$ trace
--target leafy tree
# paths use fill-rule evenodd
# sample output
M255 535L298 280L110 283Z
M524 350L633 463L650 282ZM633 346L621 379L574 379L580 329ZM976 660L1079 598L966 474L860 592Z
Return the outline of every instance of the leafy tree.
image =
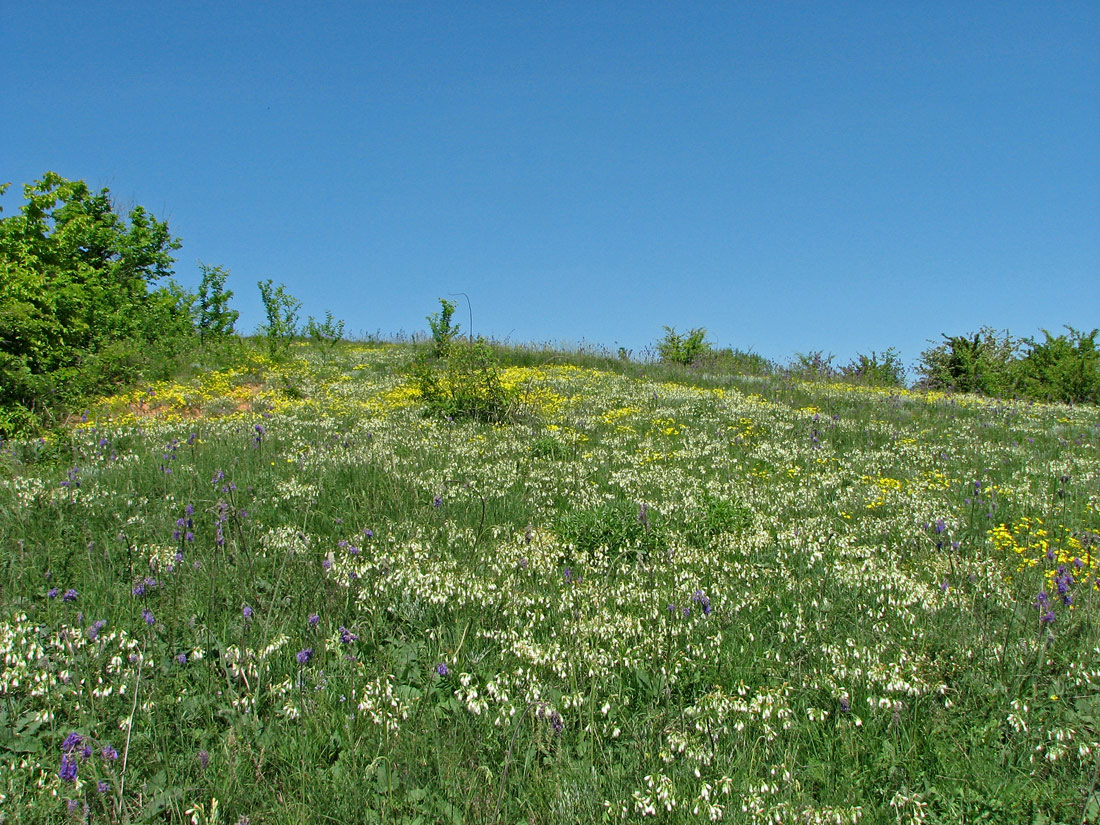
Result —
M233 296L233 292L224 288L229 272L221 267L211 267L199 262L202 277L197 295L195 325L200 337L200 342L204 343L209 339L223 339L233 335L235 324L239 316L239 312L228 308L228 302Z
M0 404L40 413L55 404L127 375L132 365L148 357L148 343L166 347L173 336L190 333L189 296L175 285L154 289L156 283L172 274L172 252L181 246L169 233L168 225L137 205L124 217L117 212L107 189L93 193L83 181L70 181L51 171L37 182L23 186L25 203L17 214L0 220ZM6 420L28 420L25 415L9 413Z

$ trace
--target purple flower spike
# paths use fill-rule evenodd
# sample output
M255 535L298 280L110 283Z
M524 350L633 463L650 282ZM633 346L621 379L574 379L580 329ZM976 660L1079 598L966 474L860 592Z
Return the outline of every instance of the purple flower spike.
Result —
M78 765L76 761L69 755L64 755L61 760L58 776L62 781L75 783L77 777Z
M307 648L300 651L296 654L296 658L299 665L306 665L313 657L313 648Z
M441 677L448 675L449 671L447 665L443 663L439 663L436 667L437 674Z

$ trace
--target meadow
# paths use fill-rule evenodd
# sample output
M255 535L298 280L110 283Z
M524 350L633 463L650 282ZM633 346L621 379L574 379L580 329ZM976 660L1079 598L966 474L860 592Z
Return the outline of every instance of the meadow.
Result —
M497 348L493 377L511 404L500 422L428 414L415 373L418 345L346 342L325 349L297 344L280 360L246 346L227 365L105 398L47 437L0 443L0 823L524 823L724 821L738 823L1083 823L1100 821L1100 411L1094 406L1037 403L773 377L753 378L548 351Z

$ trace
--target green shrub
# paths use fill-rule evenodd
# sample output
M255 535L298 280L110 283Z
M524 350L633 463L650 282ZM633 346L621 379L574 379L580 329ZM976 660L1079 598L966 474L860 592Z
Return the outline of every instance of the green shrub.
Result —
M1030 398L1047 401L1084 402L1100 402L1100 355L1096 347L1096 338L1100 330L1095 329L1087 334L1067 326L1068 334L1055 337L1045 330L1043 343L1028 339L1025 343L1029 350L1018 363L1021 390Z
M459 335L460 325L452 323L452 318L457 305L440 297L441 311L427 316L432 334L432 345L433 355L438 358L446 357L449 353L452 345Z
M336 346L343 337L344 333L344 320L334 321L331 311L326 311L324 322L318 322L310 315L305 328L306 333L321 351L322 361L327 362Z
M678 334L673 327L665 326L666 335L657 343L657 350L662 361L675 364L690 365L696 362L703 356L712 350L711 344L705 340L706 328L693 328L685 335Z
M872 350L871 355L859 354L846 366L841 368L841 374L847 379L871 386L898 388L905 387L905 370L899 354L896 349L890 348L880 355Z
M467 418L485 422L502 422L514 419L519 409L517 393L503 386L497 356L487 342L479 338L474 342L454 341L448 346L449 355L443 359L433 359L422 355L414 365L413 374L427 413L453 419Z
M804 380L826 380L835 378L839 373L832 363L835 357L832 353L827 355L821 350L817 350L806 353L797 353L786 369L789 376Z
M260 326L260 331L264 334L270 356L275 359L284 358L298 331L298 312L302 303L286 292L284 285L273 286L272 279L258 283L267 319L267 323Z
M533 440L531 444L530 451L531 456L535 458L554 460L558 460L563 459L566 455L566 447L551 435L547 434L538 437Z
M922 353L918 370L921 376L920 385L925 388L980 393L991 396L1010 396L1016 391L1017 373L1014 362L1021 343L1006 332L999 334L990 327L983 327L978 333L959 336L942 335L944 342Z

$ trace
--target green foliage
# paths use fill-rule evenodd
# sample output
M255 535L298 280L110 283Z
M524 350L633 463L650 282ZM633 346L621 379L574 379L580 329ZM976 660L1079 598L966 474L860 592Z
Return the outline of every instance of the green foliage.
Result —
M705 498L699 511L694 513L686 527L688 533L694 540L705 544L724 534L741 534L752 526L754 519L752 509L735 500L713 497Z
M324 322L318 322L310 315L305 328L305 332L321 351L322 360L327 362L336 346L343 338L345 325L343 320L335 321L331 312L326 310Z
M516 392L505 387L501 380L501 371L496 354L487 342L480 338L473 342L452 341L448 346L449 356L435 360L422 356L414 366L413 373L423 402L429 414L452 419L466 418L484 422L501 422L513 419L518 414L519 400Z
M633 559L644 558L662 547L667 535L665 521L657 511L650 507L617 500L584 509L568 509L560 513L554 523L554 531L562 544L572 548L572 553L562 557L562 563L593 563L599 558L624 554Z
M696 362L703 356L710 352L712 348L710 343L705 340L706 328L693 328L685 335L678 334L673 327L665 326L665 335L657 344L658 353L662 361L675 364L690 365Z
M991 396L1011 396L1016 388L1016 373L1014 363L1021 344L1006 332L999 334L990 327L983 327L978 333L959 336L948 336L943 333L944 342L923 352L918 370L922 377L921 386L932 389L979 393Z
M232 336L239 313L228 308L228 302L233 296L233 291L225 289L225 282L229 274L228 270L218 267L210 267L200 262L202 277L197 296L195 311L195 325L202 344L208 339L220 340Z
M846 366L841 368L841 374L846 378L866 385L883 387L900 388L905 386L905 370L899 354L896 349L890 348L880 354L872 351L870 355L860 354Z
M41 180L23 187L25 203L18 214L0 220L0 404L9 407L2 426L10 433L11 422L43 419L84 393L141 372L155 352L181 347L179 338L191 336L191 297L176 285L153 289L155 282L172 274L173 252L181 243L170 235L167 225L137 205L124 217L117 212L106 188L95 194L81 181L69 181L50 171Z
M728 374L759 377L763 377L777 374L779 368L775 363L763 356L750 350L746 351L734 348L720 348L705 354L699 358L702 367L706 370Z
M1053 336L1043 329L1045 339L1042 343L1029 339L1025 342L1029 350L1018 363L1018 370L1021 380L1021 388L1025 395L1038 400L1100 403L1100 354L1096 349L1097 328L1086 334L1068 326L1069 335Z
M459 335L460 325L452 323L452 317L458 305L440 297L441 311L427 316L432 335L432 351L434 356L438 358L446 357L449 353L452 344Z
M260 326L260 331L265 335L268 351L271 357L277 359L284 357L298 332L298 313L302 303L286 292L283 283L273 287L272 279L258 282L267 322Z

